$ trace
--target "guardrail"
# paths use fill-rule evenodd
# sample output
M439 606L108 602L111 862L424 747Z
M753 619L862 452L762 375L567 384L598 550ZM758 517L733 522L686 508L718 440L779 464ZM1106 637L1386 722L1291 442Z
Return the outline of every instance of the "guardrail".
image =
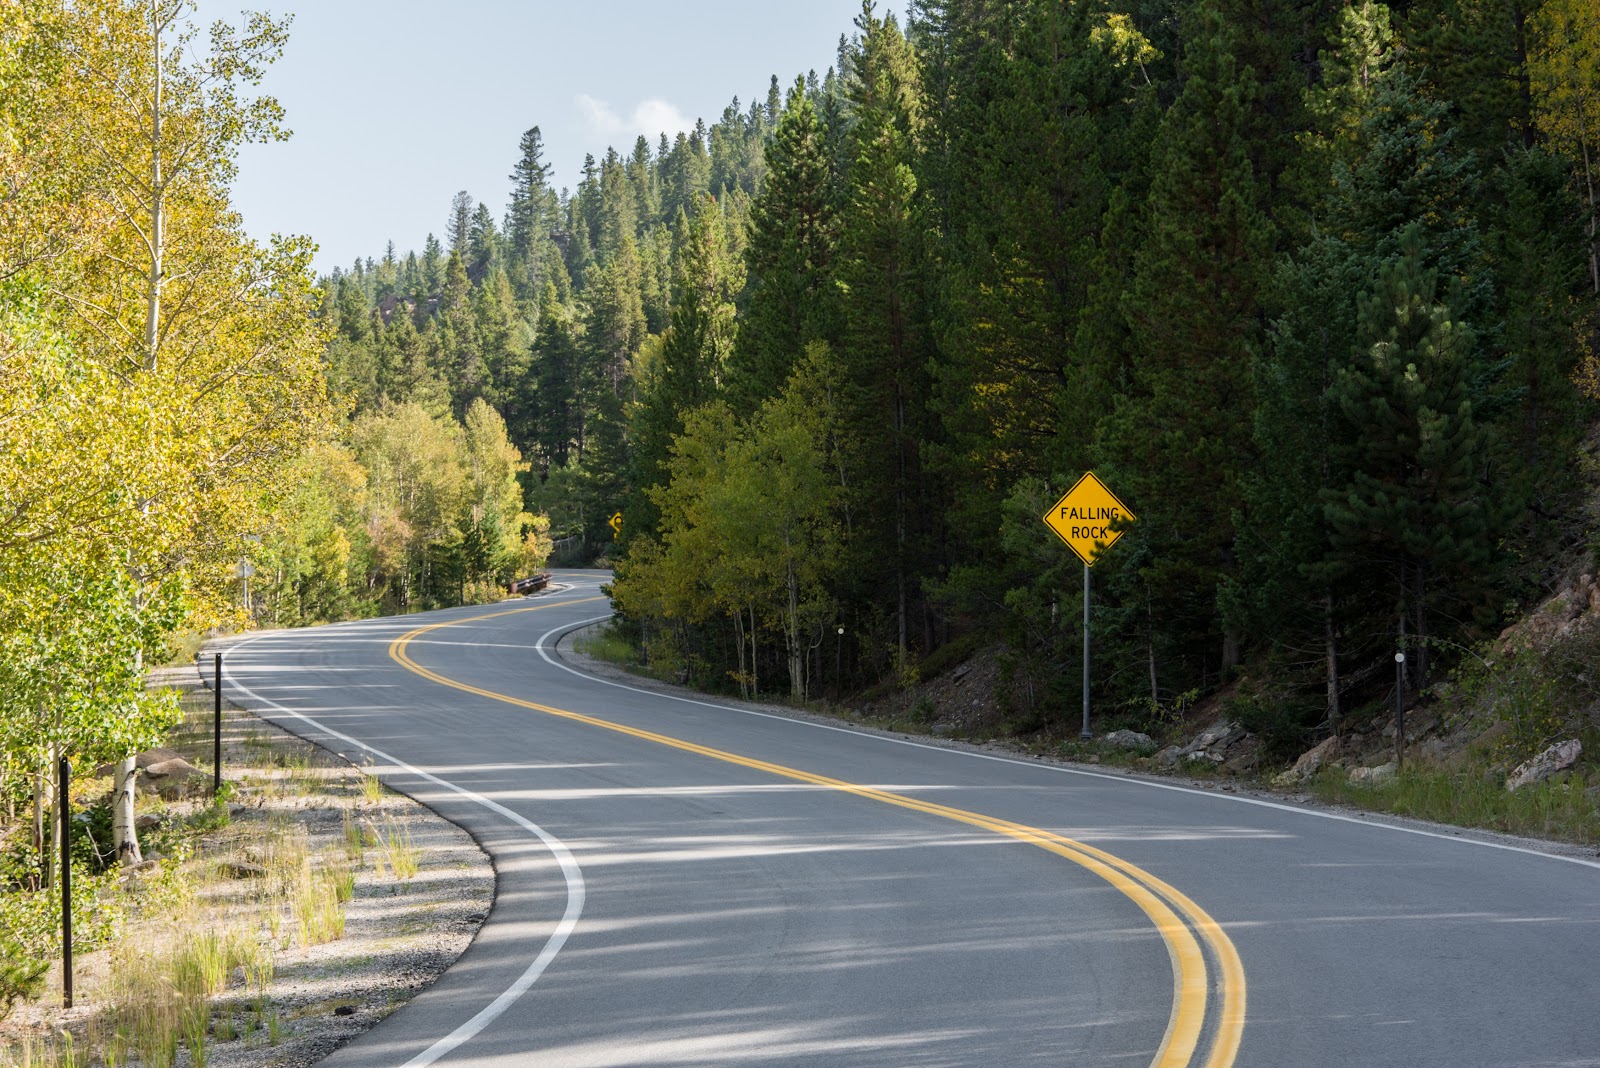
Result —
M524 595L544 589L549 583L551 576L547 573L541 573L534 576L518 579L508 584L508 591L514 595Z

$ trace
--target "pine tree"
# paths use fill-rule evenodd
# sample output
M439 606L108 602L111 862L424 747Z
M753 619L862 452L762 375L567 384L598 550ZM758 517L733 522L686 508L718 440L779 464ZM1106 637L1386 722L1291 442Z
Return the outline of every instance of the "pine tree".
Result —
M489 393L493 388L472 309L472 289L461 254L452 250L446 265L444 286L441 296L433 339L438 347L433 357L435 366L443 371L449 384L452 407L458 419L473 402Z
M821 123L800 79L790 91L767 156L769 178L751 207L750 245L745 253L750 285L743 299L747 311L729 367L729 386L735 410L746 414L783 389L791 368L811 340L830 340L834 335L831 272L837 239L836 191L831 187L832 169Z
M925 254L923 208L912 164L922 120L922 103L913 53L892 14L878 17L870 1L866 0L856 22L861 32L860 48L851 54L849 87L854 123L849 139L848 198L842 221L836 276L841 305L840 364L850 450L847 479L860 507L855 570L864 597L894 604L895 644L901 657L908 655L919 559L925 548L926 524L935 509L924 507L919 444L927 427L929 345L921 270Z
M1478 154L1485 165L1509 143L1532 148L1535 136L1529 57L1535 34L1533 19L1544 0L1419 0L1410 7L1406 36L1417 70L1423 72L1436 97L1454 104L1453 124L1460 130L1464 145Z
M1250 367L1263 327L1262 289L1275 236L1262 207L1264 192L1252 165L1245 118L1258 93L1253 73L1236 62L1232 28L1202 5L1184 61L1182 90L1163 120L1151 164L1154 177L1145 207L1139 264L1124 305L1134 341L1130 389L1118 399L1100 447L1123 497L1141 518L1123 558L1144 561L1122 574L1128 602L1146 601L1155 622L1181 650L1180 682L1190 685L1239 660L1237 636L1222 629L1217 606L1218 589L1236 562L1234 518L1241 505L1239 475L1248 463L1253 400Z
M444 283L444 254L442 246L434 234L428 233L421 262L420 281L420 290L417 295L417 313L419 317L418 324L431 314Z
M515 439L525 436L536 443L543 474L547 474L550 468L566 466L573 443L581 440L578 400L580 354L566 310L561 305L553 283L547 282L541 301L539 317L540 329L534 346L532 372L534 383L531 395L523 394L521 398L531 425L525 426L515 419L508 418L508 424Z
M481 283L500 262L500 238L492 215L485 204L479 203L473 214L468 237L468 247L465 254L467 273L470 280L475 283Z
M407 315L392 316L386 327L383 342L384 396L394 404L416 403L434 416L442 416L450 410L450 394L438 356L434 325L430 322L425 333L419 334Z
M534 126L523 134L519 143L520 157L510 176L512 191L507 213L506 230L512 282L520 300L531 301L541 298L553 251L551 235L557 224L557 196L548 184L552 167L543 160L542 136L539 126Z
M1488 340L1496 363L1504 363L1497 417L1510 447L1505 478L1519 484L1516 496L1532 503L1515 543L1538 569L1570 529L1578 485L1572 460L1585 423L1585 411L1575 383L1583 356L1585 297L1591 296L1584 256L1584 214L1567 161L1541 149L1509 150L1486 184L1490 202L1483 212L1485 257L1496 283L1492 321L1499 325Z
M452 198L451 211L447 226L448 246L449 252L460 255L464 258L468 257L474 207L473 200L467 191L461 190Z
M1353 473L1346 485L1329 488L1322 497L1336 547L1351 567L1376 567L1389 577L1395 597L1398 636L1403 643L1410 623L1418 641L1412 661L1419 685L1427 685L1433 614L1470 608L1490 582L1496 537L1521 507L1503 488L1487 494L1496 461L1492 428L1477 420L1475 400L1481 398L1487 372L1474 331L1457 318L1451 305L1462 289L1429 264L1421 225L1407 228L1400 238L1401 253L1381 266L1375 288L1358 301L1360 357L1339 371L1329 392L1347 429L1336 436L1338 460Z
M958 545L953 566L966 567L996 538L1006 499L1021 479L1065 477L1086 467L1098 414L1114 391L1117 376L1098 372L1102 352L1124 349L1120 338L1107 341L1097 332L1110 320L1119 336L1127 331L1115 299L1127 277L1112 258L1131 252L1123 241L1106 242L1106 216L1120 183L1139 181L1149 129L1133 130L1132 121L1154 111L1154 93L1133 57L1153 66L1147 41L1126 27L1116 48L1104 39L1102 13L1094 4L1039 8L1018 19L977 4L949 3L923 10L930 94L930 129L919 171L936 197L939 343L934 366L933 400L944 439L926 451L953 494L947 516ZM1038 574L1030 558L1019 581ZM1040 590L1048 603L1060 590ZM1103 300L1094 315L1096 288Z
M719 391L736 334L734 298L743 285L743 266L727 252L720 210L714 202L704 203L687 225L676 261L671 320L644 378L638 384L639 400L629 413L632 489L623 517L628 538L654 535L659 515L649 493L665 481L673 439L683 432L685 415L711 401Z
M592 284L588 287L589 313L585 334L589 353L581 389L587 411L602 393L621 399L629 362L645 338L645 321L640 292L640 264L633 235L625 233L608 258L594 274Z

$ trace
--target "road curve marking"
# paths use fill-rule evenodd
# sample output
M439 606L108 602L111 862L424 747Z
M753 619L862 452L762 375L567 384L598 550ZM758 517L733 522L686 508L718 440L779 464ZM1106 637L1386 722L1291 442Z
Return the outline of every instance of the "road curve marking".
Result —
M580 919L586 900L586 887L580 865L565 844L538 825L497 802L426 771L326 725L316 719L260 695L229 675L223 656L222 682L261 705L306 723L319 732L359 748L378 759L435 784L500 815L534 836L549 850L561 870L567 892L567 903L557 926L528 967L492 1001L466 1021L404 1063L400 1068L426 1068L479 1033L518 1000L539 978L561 950ZM262 638L282 635L261 634L229 647L228 654ZM528 611L557 606L553 604L519 610Z
M1108 852L1041 829L732 753L665 735L488 690L443 675L415 662L406 649L415 638L439 629L536 610L521 607L426 625L396 637L389 647L389 655L403 667L438 684L494 700L800 782L811 784L977 827L1040 848L1078 864L1123 893L1147 915L1166 944L1174 971L1174 1002L1165 1034L1150 1068L1192 1068L1207 1016L1208 988L1206 960L1194 933L1197 929L1219 961L1222 1004L1204 1068L1231 1068L1242 1037L1245 1008L1245 976L1237 952L1221 926L1186 896L1146 871ZM1180 920L1174 907L1188 918Z

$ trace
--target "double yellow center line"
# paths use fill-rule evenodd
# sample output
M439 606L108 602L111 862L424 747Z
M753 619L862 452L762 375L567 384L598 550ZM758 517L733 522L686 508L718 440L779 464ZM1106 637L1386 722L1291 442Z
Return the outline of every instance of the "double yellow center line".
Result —
M901 808L945 818L1038 847L1080 865L1124 894L1148 916L1167 945L1174 973L1174 999L1168 1026L1150 1068L1231 1068L1242 1039L1246 1008L1246 979L1237 951L1219 924L1187 896L1154 875L1104 850L1042 829L740 755L665 735L495 692L446 677L415 662L407 651L412 639L443 628L604 598L595 597L496 612L423 626L395 638L388 654L405 668L436 683L468 693L799 782L820 786ZM1213 998L1209 967L1215 966L1218 997ZM1195 1060L1207 1036L1205 1060Z

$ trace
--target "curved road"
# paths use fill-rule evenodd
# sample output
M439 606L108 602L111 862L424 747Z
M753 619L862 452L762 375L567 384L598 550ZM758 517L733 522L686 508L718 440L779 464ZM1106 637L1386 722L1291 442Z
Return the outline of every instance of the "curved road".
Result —
M227 650L228 696L268 718L351 758L470 831L495 860L497 903L474 944L434 986L325 1062L337 1068L449 1065L599 1068L657 1065L1229 1068L1342 1068L1346 1066L1600 1068L1600 864L1485 844L1451 832L1423 833L1198 790L863 733L593 679L560 659L559 635L609 613L595 571L557 574L566 588L528 601L260 635Z

